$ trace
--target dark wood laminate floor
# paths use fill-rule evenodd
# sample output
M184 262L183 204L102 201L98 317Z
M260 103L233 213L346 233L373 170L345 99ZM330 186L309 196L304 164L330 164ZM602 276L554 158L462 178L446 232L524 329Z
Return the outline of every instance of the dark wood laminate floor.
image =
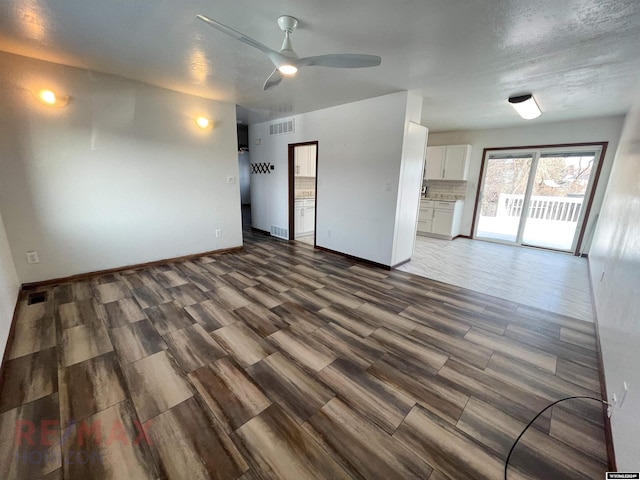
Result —
M549 402L567 395L600 395L593 324L539 310L401 272L381 270L300 244L290 244L247 232L244 252L212 256L47 288L48 301L30 306L22 301L6 379L0 397L0 479L295 479L501 479L504 459L513 440L528 421ZM553 407L523 438L512 459L511 479L604 479L606 460L601 407L594 402L577 401Z

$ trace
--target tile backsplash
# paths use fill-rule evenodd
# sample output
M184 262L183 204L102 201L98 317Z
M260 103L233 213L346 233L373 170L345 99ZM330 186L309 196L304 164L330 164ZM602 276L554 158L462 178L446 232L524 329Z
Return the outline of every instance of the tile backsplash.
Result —
M295 190L315 190L316 184L315 185L316 179L315 177L295 177Z
M438 198L456 200L465 200L467 191L467 181L453 180L429 180L427 183L427 198Z

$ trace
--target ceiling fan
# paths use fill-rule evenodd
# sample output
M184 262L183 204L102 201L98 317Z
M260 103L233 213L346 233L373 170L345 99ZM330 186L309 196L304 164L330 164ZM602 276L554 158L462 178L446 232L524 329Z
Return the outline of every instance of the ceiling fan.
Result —
M197 18L220 31L238 40L263 52L276 67L265 83L263 89L268 90L278 85L282 80L284 76L293 76L301 67L312 66L317 66L339 68L360 68L377 66L381 64L381 57L372 55L358 54L331 54L299 58L293 49L290 36L298 25L298 20L292 16L284 15L278 18L278 24L285 34L284 41L280 50L276 51L253 39L239 32L204 15L197 15Z

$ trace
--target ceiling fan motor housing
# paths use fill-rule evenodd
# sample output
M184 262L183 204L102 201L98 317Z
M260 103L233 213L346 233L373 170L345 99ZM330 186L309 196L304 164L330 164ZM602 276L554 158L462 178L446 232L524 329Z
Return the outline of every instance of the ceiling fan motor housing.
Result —
M277 21L280 28L285 32L291 33L297 28L298 24L298 20L292 16L284 15L279 17Z

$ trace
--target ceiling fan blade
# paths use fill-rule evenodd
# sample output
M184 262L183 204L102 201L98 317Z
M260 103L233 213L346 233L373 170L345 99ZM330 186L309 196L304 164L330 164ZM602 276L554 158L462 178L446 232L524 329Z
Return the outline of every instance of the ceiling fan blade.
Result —
M257 49L266 54L269 59L277 66L287 61L286 57L277 51L270 48L256 40L204 15L197 15L196 17L216 29L226 34L231 37Z
M361 68L377 66L381 64L381 57L372 55L360 54L329 54L317 56L307 57L296 59L294 64L298 67L311 66L318 66L338 68Z
M273 72L267 79L265 82L263 89L265 91L275 87L282 81L283 77L282 75L276 67Z

